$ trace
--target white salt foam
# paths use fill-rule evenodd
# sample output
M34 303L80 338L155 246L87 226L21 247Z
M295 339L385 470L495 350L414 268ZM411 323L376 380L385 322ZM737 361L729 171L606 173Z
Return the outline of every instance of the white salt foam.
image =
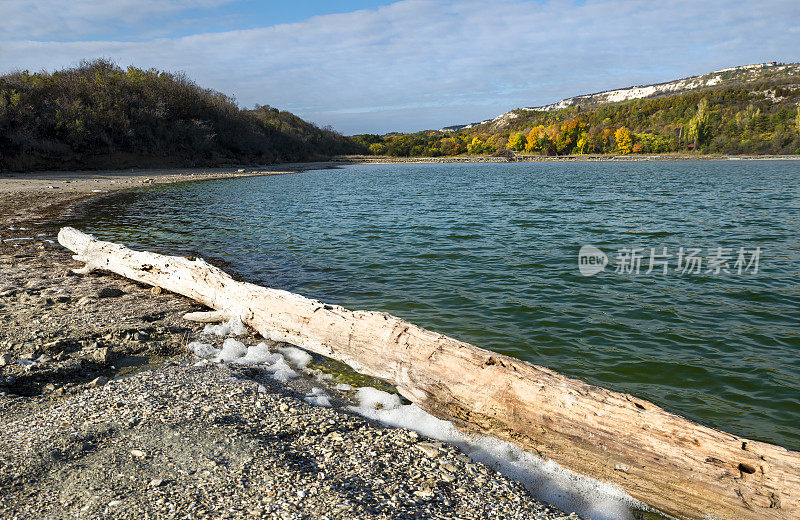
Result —
M350 409L364 416L390 426L412 429L426 436L455 445L473 460L483 463L523 484L534 497L554 505L567 512L574 512L594 520L633 520L632 508L646 509L645 505L637 501L616 486L577 474L560 466L552 461L547 461L511 443L492 437L465 434L454 427L450 422L439 419L427 413L414 404L402 405L399 396L371 388L364 387L358 390L359 405Z
M246 355L248 351L247 347L241 342L232 338L228 338L223 343L223 347L216 358L220 361L227 362L231 362Z
M233 335L243 335L247 333L247 329L238 316L233 316L227 323L215 325L211 324L207 324L204 328L202 333L206 334L211 334L222 337Z
M267 345L263 342L254 346L248 347L246 354L242 357L233 360L234 363L245 364L274 364L283 358L280 354L272 353L269 350Z
M312 356L303 350L295 347L280 347L278 350L290 363L299 369L305 369L312 360Z
M191 351L197 356L201 358L211 358L216 356L219 354L220 350L216 348L209 344L198 342L192 342L187 345L187 348Z
M305 401L313 405L317 406L330 407L331 405L330 398L322 389L318 388L314 388L311 393L306 395L304 398Z

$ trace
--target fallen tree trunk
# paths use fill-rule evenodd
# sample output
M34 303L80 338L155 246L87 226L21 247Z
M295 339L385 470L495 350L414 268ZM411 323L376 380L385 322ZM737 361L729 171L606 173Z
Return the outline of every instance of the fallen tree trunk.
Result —
M58 242L76 253L75 259L87 263L79 272L86 273L100 269L187 296L215 310L213 314L190 316L196 320L238 317L268 339L286 342L348 364L358 372L390 382L405 397L431 413L466 428L504 438L576 472L618 485L634 497L673 516L690 519L783 519L800 517L800 453L704 427L635 397L599 388L529 363L500 355L419 327L383 312L352 311L287 292L235 281L229 275L201 260L133 251L117 244L99 241L73 228L62 228Z

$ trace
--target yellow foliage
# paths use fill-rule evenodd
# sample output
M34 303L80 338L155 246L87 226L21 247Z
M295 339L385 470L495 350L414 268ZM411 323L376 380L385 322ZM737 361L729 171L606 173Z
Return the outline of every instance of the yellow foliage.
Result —
M617 145L618 149L624 154L630 154L632 150L632 138L630 133L628 129L623 126L618 129L615 133L615 138Z
M796 123L797 130L800 134L800 103L797 108Z
M524 151L526 144L526 137L521 131L512 135L509 139L508 144L508 148L517 151Z
M471 143L467 147L467 152L471 155L477 155L483 153L484 149L484 143L478 137L474 137Z
M528 133L526 146L524 150L530 152L540 150L539 140L545 135L546 131L545 127L543 125L539 125L535 127Z

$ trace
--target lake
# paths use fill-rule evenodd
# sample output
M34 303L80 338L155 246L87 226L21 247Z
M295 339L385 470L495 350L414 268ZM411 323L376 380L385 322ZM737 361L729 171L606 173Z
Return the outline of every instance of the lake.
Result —
M147 188L101 199L70 223L103 239L164 253L199 255L251 282L281 288L349 308L386 311L417 324L485 348L539 364L604 387L633 394L699 422L747 437L800 450L800 162L792 161L617 162L362 165L290 175L233 179ZM590 244L585 260L579 269L579 251Z

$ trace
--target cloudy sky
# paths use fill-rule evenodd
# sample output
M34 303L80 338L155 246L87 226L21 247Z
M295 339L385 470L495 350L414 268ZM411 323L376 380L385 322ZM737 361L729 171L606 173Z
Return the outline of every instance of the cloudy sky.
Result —
M668 80L731 66L766 61L800 62L800 3L796 0L682 0L490 1L404 0L399 2L359 0L242 1L237 0L0 0L0 72L66 68L85 58L108 57L120 64L187 72L198 83L234 96L241 105L269 104L347 133L421 130L486 119L516 107L544 104L582 93Z

